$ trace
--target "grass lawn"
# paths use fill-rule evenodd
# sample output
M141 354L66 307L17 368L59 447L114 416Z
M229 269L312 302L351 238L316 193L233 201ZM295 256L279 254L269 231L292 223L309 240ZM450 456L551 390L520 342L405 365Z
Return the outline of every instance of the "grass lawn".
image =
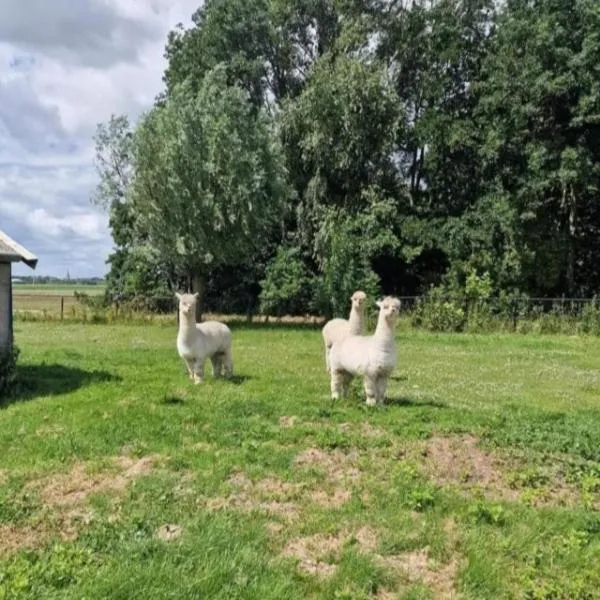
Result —
M237 326L234 330L235 378L231 381L212 380L209 367L203 385L192 385L176 352L174 327L149 326L52 324L15 322L15 338L21 349L19 397L0 411L0 598L89 599L392 599L459 598L600 599L600 338L487 335L437 335L399 330L399 363L384 407L366 408L359 383L350 398L331 404L318 329Z

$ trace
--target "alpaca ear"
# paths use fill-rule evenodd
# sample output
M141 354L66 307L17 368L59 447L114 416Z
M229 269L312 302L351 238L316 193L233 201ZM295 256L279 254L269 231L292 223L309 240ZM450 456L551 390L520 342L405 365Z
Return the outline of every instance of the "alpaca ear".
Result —
M381 309L383 306L383 301L376 301L376 305Z
M177 292L175 292L175 296L176 296L178 300L181 300L181 294Z
M194 298L196 298L196 300L199 296L199 292L197 292L193 294Z

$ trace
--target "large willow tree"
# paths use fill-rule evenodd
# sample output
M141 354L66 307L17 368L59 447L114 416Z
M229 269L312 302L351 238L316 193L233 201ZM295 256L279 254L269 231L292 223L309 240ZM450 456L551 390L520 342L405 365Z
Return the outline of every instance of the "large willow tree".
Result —
M154 107L140 122L135 132L134 149L134 177L131 193L138 227L142 228L153 246L176 265L181 273L189 276L193 290L202 293L204 279L217 267L238 265L248 260L280 220L287 197L285 173L281 156L269 119L248 101L247 94L238 87L228 85L224 68L217 67L206 74L197 92L185 82L176 86L165 102Z

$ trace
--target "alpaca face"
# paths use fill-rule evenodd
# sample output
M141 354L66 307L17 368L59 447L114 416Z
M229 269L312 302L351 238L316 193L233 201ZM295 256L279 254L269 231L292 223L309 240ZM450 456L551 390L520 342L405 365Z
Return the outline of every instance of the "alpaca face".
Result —
M361 291L357 291L351 296L352 307L360 312L364 311L366 304L366 299L367 297L365 293Z
M388 323L393 325L396 321L399 314L401 304L398 298L391 297L387 296L382 301L376 302L380 309L380 312Z
M178 298L179 302L179 310L181 314L186 315L195 315L195 311L198 295L197 293L193 294L182 294L176 293L176 297Z

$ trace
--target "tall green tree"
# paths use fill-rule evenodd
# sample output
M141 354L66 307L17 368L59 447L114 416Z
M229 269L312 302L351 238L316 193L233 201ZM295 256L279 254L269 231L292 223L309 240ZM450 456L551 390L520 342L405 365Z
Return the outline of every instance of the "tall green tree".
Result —
M344 209L353 213L359 212L368 205L365 194L371 187L395 191L396 180L392 154L397 125L403 108L389 83L386 70L376 63L367 63L355 58L343 57L335 59L329 54L316 65L301 96L287 104L282 115L282 135L287 157L300 200L298 218L300 227L312 227L321 221L321 208L330 206Z
M600 34L600 19L597 3L581 0L570 2L563 0L532 1L511 0L499 20L492 51L485 62L483 77L477 88L481 98L478 109L480 125L486 136L480 150L486 164L484 176L487 185L501 188L510 198L517 215L523 256L530 256L524 267L525 286L536 295L565 293L570 296L590 293L599 287L600 279L589 262L599 247L596 241L599 222L597 196L600 185L600 157L598 144L600 104L598 54L597 45Z
M151 308L157 302L149 299L168 295L173 276L171 265L148 244L146 237L136 226L137 218L130 195L134 172L133 165L134 131L127 117L123 115L111 115L108 122L99 124L94 137L96 154L95 163L99 181L92 195L91 202L105 209L109 217L109 226L114 244L114 251L108 256L109 272L107 276L106 297L107 302L136 299Z
M253 104L257 106L279 102L283 98L297 95L313 63L331 47L338 34L338 16L333 0L208 0L193 15L193 26L188 29L180 27L170 32L165 53L168 63L164 76L168 95L176 85L186 80L197 90L207 72L219 64L225 65L228 83L246 89Z
M288 198L285 173L280 151L269 121L265 115L254 111L246 93L239 88L228 84L226 68L217 67L206 75L198 91L186 83L176 86L165 103L152 109L139 124L135 133L134 156L135 175L132 186L132 200L139 228L147 234L149 242L191 279L194 291L202 292L204 280L215 267L240 264L247 260L279 224Z

